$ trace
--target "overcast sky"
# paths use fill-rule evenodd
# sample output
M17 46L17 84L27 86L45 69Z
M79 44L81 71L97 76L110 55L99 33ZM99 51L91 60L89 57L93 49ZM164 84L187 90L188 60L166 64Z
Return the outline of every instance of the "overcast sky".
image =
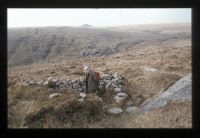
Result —
M167 23L191 23L191 8L172 8L168 9L164 8L147 8L143 9L139 8L130 8L124 9L120 8L108 9L88 9L82 8L76 9L78 8L58 9L50 9L48 8L44 9L28 8L24 9L18 8L8 8L8 27L23 27L46 26L79 26L84 24L88 24L99 27L102 26L110 26L125 25L144 24Z

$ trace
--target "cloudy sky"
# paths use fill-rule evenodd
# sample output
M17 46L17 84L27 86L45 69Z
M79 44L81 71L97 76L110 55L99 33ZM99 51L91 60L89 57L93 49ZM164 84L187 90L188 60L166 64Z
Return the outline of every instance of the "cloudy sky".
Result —
M44 9L28 8L20 9L22 8L8 8L8 17L7 15L8 23L8 27L23 27L46 26L79 26L84 24L88 24L99 27L104 26L130 25L141 24L145 24L168 23L191 23L191 8L142 8L144 9L138 8L127 8L121 9L123 8L105 9L101 8L99 9L95 8L91 9L81 8L75 8L61 9L57 8L53 9L49 8Z

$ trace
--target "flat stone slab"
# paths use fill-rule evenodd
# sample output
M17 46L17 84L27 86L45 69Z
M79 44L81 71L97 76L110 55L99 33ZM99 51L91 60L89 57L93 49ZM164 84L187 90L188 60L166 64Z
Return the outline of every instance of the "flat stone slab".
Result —
M116 114L114 115L122 113L124 111L120 108L118 107L114 107L107 110L107 112L111 114Z
M150 67L144 67L144 71L150 72L154 72L158 71L158 69Z

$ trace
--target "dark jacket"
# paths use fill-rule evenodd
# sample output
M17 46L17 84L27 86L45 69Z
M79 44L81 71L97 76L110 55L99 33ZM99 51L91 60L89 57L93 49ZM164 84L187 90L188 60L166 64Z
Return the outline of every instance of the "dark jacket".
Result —
M100 83L96 80L95 79L95 72L91 71L90 72L86 74L86 93L90 93L94 92L95 94L96 90L98 90L98 83Z

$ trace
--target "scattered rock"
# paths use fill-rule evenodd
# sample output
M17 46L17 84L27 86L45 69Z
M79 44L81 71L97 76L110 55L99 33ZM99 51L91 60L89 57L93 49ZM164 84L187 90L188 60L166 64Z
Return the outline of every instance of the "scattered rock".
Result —
M120 79L121 78L116 78L115 77L114 82L118 82Z
M109 77L111 75L105 74L103 74L102 77L103 78Z
M37 84L40 85L44 82L41 81L38 81Z
M128 107L126 110L126 112L131 113L138 113L139 112L139 108L135 107Z
M106 84L106 89L107 91L112 82L109 82L107 86Z
M44 85L48 85L48 81L46 81L42 84Z
M85 77L81 77L79 79L82 83L83 81L84 83Z
M31 85L35 85L36 83L34 81L30 80L29 83Z
M111 114L116 114L114 115L122 113L124 111L120 108L118 107L114 107L107 110L107 112Z
M102 101L103 101L103 97L100 97L99 100Z
M23 82L19 84L25 86L30 85L28 83L24 82Z
M56 84L57 85L59 86L61 83L61 81L57 81Z
M64 84L60 84L59 87L60 88L65 88L65 85Z
M65 80L64 79L63 83L66 87L68 84L69 83Z
M117 103L121 101L126 99L128 96L126 93L119 93L114 97Z
M81 92L80 95L80 97L85 98L86 96L86 94Z
M84 98L80 98L79 100L78 98L78 101L83 102L84 100Z
M84 92L84 90L81 86L80 88L78 88L79 93L80 92Z
M120 88L115 88L114 91L118 93L122 91L121 90Z
M59 88L59 85L56 85L56 82L50 81L48 83L48 87L53 88Z
M49 98L58 97L56 96L61 96L63 94L58 93L54 93L50 95Z
M114 83L116 82L112 83L112 87L117 88L119 87Z
M124 80L121 79L117 80L118 85L119 84L122 84L124 82L122 81Z
M144 67L144 71L150 72L154 72L158 71L158 69L149 67Z
M53 79L55 77L49 77L47 80L49 81Z
M55 78L50 81L55 82L59 81L57 80L59 79L55 79Z
M103 90L104 88L104 86L100 84L99 87L100 90Z
M86 86L82 86L83 90L87 89L86 88Z
M72 87L73 85L73 89L78 89L79 85L77 83L73 83Z
M118 93L117 96L122 97L127 97L128 95L127 94L122 92L123 93Z
M133 106L133 102L130 101L126 103L127 107L129 107Z

